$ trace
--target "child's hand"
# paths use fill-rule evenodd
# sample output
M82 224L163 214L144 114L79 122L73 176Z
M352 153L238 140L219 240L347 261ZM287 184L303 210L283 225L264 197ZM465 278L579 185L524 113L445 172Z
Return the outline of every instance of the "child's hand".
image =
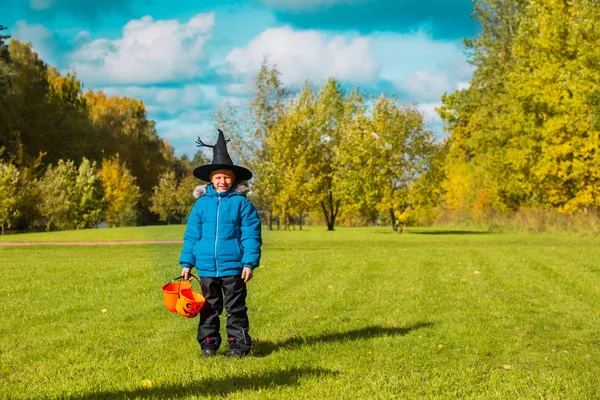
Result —
M250 268L245 267L242 271L242 275L241 276L245 283L252 279L253 273L252 269Z
M181 274L182 277L186 280L191 280L192 278L192 276L190 274L191 269L189 268L183 268Z

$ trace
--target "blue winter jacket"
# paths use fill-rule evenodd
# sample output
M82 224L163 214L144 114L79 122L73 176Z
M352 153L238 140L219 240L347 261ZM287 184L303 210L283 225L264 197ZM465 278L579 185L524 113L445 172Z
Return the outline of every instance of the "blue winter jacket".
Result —
M205 277L219 277L240 275L244 267L254 268L259 265L261 253L261 224L257 211L253 205L244 195L244 188L234 184L227 192L221 193L216 191L213 185L206 185L206 192L196 201L190 214L184 236L184 245L178 262L184 267L196 267L198 276Z

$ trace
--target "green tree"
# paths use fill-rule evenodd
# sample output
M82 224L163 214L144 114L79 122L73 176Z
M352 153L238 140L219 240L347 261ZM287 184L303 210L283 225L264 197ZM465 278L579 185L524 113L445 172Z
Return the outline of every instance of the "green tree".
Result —
M273 167L278 172L272 176L276 180L271 186L276 189L273 204L274 212L283 218L284 230L288 230L290 222L293 216L302 216L304 212L315 208L316 199L315 194L318 182L317 162L320 156L318 152L318 136L314 125L314 118L315 96L307 82L302 90L290 103L285 113L272 128L269 136L266 140L265 146L271 149Z
M151 205L150 210L159 215L159 220L170 224L171 219L180 217L179 213L180 209L177 197L177 179L174 171L167 171L160 176L158 185L154 187L153 195L151 196L150 201Z
M101 220L105 205L104 192L103 194L102 180L97 171L96 162L91 162L84 157L78 169L78 173L75 182L75 188L74 192L78 200L76 210L77 218L76 216L76 228L90 228L96 226Z
M176 215L180 217L183 224L189 215L194 204L196 199L193 195L194 189L201 183L193 175L189 174L189 175L183 177L179 182L175 195L178 207Z
M330 77L319 89L315 106L314 126L319 135L314 146L320 155L315 167L319 172L314 176L317 180L315 193L318 203L322 210L326 221L328 230L334 230L337 216L342 205L341 201L346 195L340 182L340 170L341 166L338 160L336 151L344 134L345 122L353 117L354 113L360 109L355 102L358 98L354 96L345 97L337 80Z
M77 172L73 161L67 161L59 160L56 166L50 165L39 183L41 201L39 206L41 214L46 220L46 230L50 231L54 229L62 230L67 229L73 229L76 225L77 207L78 203L75 188Z
M15 166L11 164L0 163L0 222L1 234L4 235L5 227L10 228L14 225L14 222L19 215L18 202L18 192L19 172Z

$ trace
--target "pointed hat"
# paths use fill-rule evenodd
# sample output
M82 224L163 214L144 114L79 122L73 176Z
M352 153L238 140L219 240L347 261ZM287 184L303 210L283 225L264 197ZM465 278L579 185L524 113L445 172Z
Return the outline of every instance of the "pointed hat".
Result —
M210 176L211 172L221 169L231 170L235 173L237 181L252 179L252 172L249 170L243 167L235 165L228 153L226 145L230 140L225 140L223 132L219 129L218 139L216 145L208 145L202 142L199 136L196 142L199 147L208 147L213 149L213 158L211 164L202 165L194 169L193 174L199 179L205 181L210 182Z

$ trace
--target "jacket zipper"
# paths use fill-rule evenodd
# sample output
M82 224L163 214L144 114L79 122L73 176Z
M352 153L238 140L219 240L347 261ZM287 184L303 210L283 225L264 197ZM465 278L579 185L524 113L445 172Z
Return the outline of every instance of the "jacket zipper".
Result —
M217 256L217 245L219 230L219 218L221 201L221 197L218 198L218 203L216 221L216 231L215 235L214 252L215 261L216 269L216 275L218 278L219 274L219 266Z

